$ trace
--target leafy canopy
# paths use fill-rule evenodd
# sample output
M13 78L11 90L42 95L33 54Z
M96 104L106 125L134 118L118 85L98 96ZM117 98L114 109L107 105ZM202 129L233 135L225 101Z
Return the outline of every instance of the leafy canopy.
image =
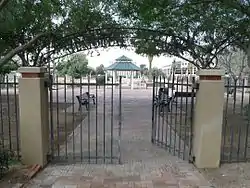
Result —
M85 54L81 53L77 54L74 54L70 56L68 60L60 62L58 64L56 68L58 75L62 76L69 75L67 76L71 76L74 78L80 78L89 74L92 70L92 69L88 67L88 61Z

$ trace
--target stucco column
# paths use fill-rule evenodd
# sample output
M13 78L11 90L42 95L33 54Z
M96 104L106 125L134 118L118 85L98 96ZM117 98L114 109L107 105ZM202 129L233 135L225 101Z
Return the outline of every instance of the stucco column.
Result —
M193 129L194 133L193 140L193 149L194 163L197 168L215 168L219 167L220 163L221 147L221 143L223 114L224 96L224 80L222 76L224 76L224 71L220 70L215 70L212 69L208 70L200 70L198 74L199 76L199 89L196 95L196 102L194 112L194 116Z
M48 107L48 89L45 83L48 78L45 78L46 68L38 67L21 67L19 70L22 76L19 80L19 98L20 120L20 138L21 150L22 162L27 165L31 165L36 164L43 166L47 164L47 155L49 151L49 130Z

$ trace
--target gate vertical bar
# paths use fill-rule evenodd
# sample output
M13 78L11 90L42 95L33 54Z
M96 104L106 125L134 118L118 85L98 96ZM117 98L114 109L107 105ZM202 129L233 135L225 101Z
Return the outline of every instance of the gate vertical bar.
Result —
M95 133L96 135L96 139L95 137L96 141L96 145L95 148L96 146L96 151L95 156L96 154L95 158L96 156L96 165L98 162L98 77L96 77L96 83L95 87L96 91L95 96L96 94L96 109L95 107L96 114L95 112L96 116L95 118L96 120L95 124L96 128L96 133Z
M192 90L191 105L191 114L190 123L191 121L190 125L191 124L190 128L190 132L189 147L190 145L189 150L189 161L192 162L193 162L192 150L193 140L193 123L194 107L194 101L195 87L194 89L195 83L195 77L192 77Z
M83 128L83 122L82 124L83 120L83 116L82 105L78 110L78 111L80 110L81 121L80 126L80 152L81 162L83 159L83 134L82 136ZM82 87L82 75L80 78L80 98L83 94ZM80 99L81 101L81 98Z
M163 110L163 106L164 106L162 102L162 96L160 96L159 91L159 90L161 87L161 76L157 78L157 86L160 86L158 87L157 88L158 94L160 99L160 103L161 103L158 108L158 113L157 118L158 116L157 127L157 142L160 146L160 139L161 123L161 117L160 119L161 114L161 110Z
M183 150L182 150L181 146L181 142L183 138L182 137L182 120L183 116L182 118L183 114L183 96L181 96L180 107L180 115L179 130L179 136L178 149L179 147L178 154L179 159L181 156L181 151L183 151L184 151L185 145L185 139L184 141L183 148L184 146ZM181 86L181 92L183 92L183 83L184 85L183 80L183 76L181 79L181 83L180 88ZM186 124L184 129L185 129L186 132ZM184 152L183 153L184 155Z
M173 149L174 147L173 151L173 155L175 156L177 148L176 150L177 135L178 137L177 132L177 121L178 117L177 119L178 107L178 100L176 97L175 106L175 112L174 116L175 118L174 125L175 123L174 128L174 144ZM179 79L177 76L176 83L176 91L178 91L179 83ZM174 97L174 92L172 96Z
M0 114L1 128L1 141L3 150L5 148L4 133L4 129L3 114L3 105L2 90L2 80L0 80Z
M105 164L106 158L106 137L105 139L106 129L105 131L106 127L106 121L105 123L106 119L105 117L106 113L106 106L105 102L106 98L106 82L104 82L103 93L104 91L103 98L103 160Z
M60 135L59 131L60 133L59 120L59 101L58 103L59 97L59 93L58 91L59 89L58 76L56 76L56 122L57 130L56 128L57 138L57 156L60 157L60 145L59 141L60 139Z
M153 78L153 86L152 101L152 122L151 137L151 142L154 143L154 135L155 123L154 125L155 119L155 115L154 117L155 113L154 115L155 109L155 102L156 104L155 97L155 75Z
M67 118L67 94L66 90L67 91L66 76L64 76L64 87L63 85L64 89L64 105L65 103L64 111L65 129L66 132L65 137L65 158L68 159L68 135L67 137L68 133L68 129Z
M186 95L185 102L185 113L186 111L184 122L185 127L184 130L185 134L184 132L184 145L183 156L183 160L185 159L186 155L186 145L188 145L188 147L190 147L188 142L187 144L187 132L188 118L188 98ZM186 81L186 85L185 83L186 90L185 90L188 94L189 88L189 80L187 76ZM189 132L191 131L189 130L188 130Z
M6 83L7 97L7 106L8 110L7 108L8 123L8 130L9 146L9 150L12 151L12 142L11 131L12 133L11 128L10 113L10 105L9 90L9 78L7 75L6 79Z
M118 144L119 160L119 164L121 164L121 136L122 120L122 105L121 107L122 103L122 99L121 101L122 95L122 78L120 75L119 80L119 134L118 132L119 136Z
M91 148L90 137L91 132L90 129L90 77L88 74L88 89L87 87L88 93L88 103L89 101L88 108L88 161L90 164L90 156L91 158L90 153ZM83 132L79 133L82 134L82 133Z
M227 80L226 87L227 96L226 94L226 101L224 115L223 119L224 121L222 128L222 132L223 136L222 134L223 139L222 144L222 158L220 159L224 160L225 158L225 154L224 156L226 142L227 126L228 126L227 122L228 122L227 118L228 110L229 94L230 86L229 87L230 82L228 78Z
M112 80L111 95L111 163L113 163L113 126L114 122L113 113L113 105L114 95L113 97L114 93L113 88L114 81L112 76Z
M171 105L170 109L170 113L168 114L170 114L169 118L170 116L169 135L169 151L171 154L172 148L172 132L173 126L172 128L173 124L172 126L173 120L173 116L172 118L173 114L173 99L174 95L173 97L174 85L174 75L172 78L171 85L172 83L171 87L172 85L171 90L171 102L169 104L170 107Z
M238 138L237 143L238 141L237 152L237 161L241 160L240 159L240 155L241 143L241 138L242 126L238 126L239 131L238 134ZM243 85L241 86L240 84L240 86L242 90L241 89L242 94L241 98L241 102L240 106L241 106L240 114L242 117L243 113L243 109L244 97L244 85L245 87L244 83L244 79L243 81Z
M15 110L16 116L15 114L16 128L16 140L17 144L16 142L17 146L16 144L17 148L17 158L20 159L20 152L19 137L19 123L18 119L19 121L18 116L18 107L17 100L18 102L17 95L17 90L16 92L17 88L17 80L15 75L14 77L14 88L15 104Z
M161 133L162 131L161 136L161 140L162 146L166 147L166 143L164 143L164 132L165 118L165 111L166 109L164 104L163 108L162 115L162 128ZM163 78L163 89L164 93L163 98L164 103L165 103L166 99L165 86L165 75Z
M234 144L234 139L236 139L235 136L236 136L234 132L234 130L232 126L230 126L230 140L231 138L230 143L230 149L229 160L232 161L233 150ZM236 112L236 101L237 85L237 81L238 80L234 81L234 90L233 105L233 114L237 113Z
M55 156L54 151L54 131L53 116L53 91L52 87L53 89L53 84L54 84L52 75L49 72L50 83L49 88L50 94L49 98L50 98L49 106L50 110L50 141L51 153L51 157L52 161L54 158L54 154Z
M169 117L170 105L168 101L168 103L166 113L166 123L165 138L165 146L166 148L169 147L168 142L168 138L169 124ZM169 84L170 80L168 77L167 82L167 100L170 100L168 99L169 97ZM164 114L163 115L164 117Z
M75 83L73 76L72 78L72 86L71 84L72 88L71 86L72 90L72 107L73 105L72 112L72 139L73 143L72 141L73 147L73 161L75 158L75 133L74 129L75 119L74 113L75 115L74 108L75 103L74 100L74 81Z

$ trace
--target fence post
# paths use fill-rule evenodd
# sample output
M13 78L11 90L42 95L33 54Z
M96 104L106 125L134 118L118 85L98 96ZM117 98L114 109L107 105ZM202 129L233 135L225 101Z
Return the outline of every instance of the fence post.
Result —
M40 67L21 67L19 70L22 76L19 80L19 98L20 120L20 136L21 152L22 162L27 165L37 164L42 166L46 165L47 161L48 148L49 136L49 130L48 107L48 90L45 83L47 78L45 78L46 68Z
M224 96L224 78L221 76L224 76L224 71L216 69L205 69L199 71L199 89L196 96L196 102L194 112L193 131L193 149L192 147L194 163L197 168L216 168L220 166L221 143L223 114Z

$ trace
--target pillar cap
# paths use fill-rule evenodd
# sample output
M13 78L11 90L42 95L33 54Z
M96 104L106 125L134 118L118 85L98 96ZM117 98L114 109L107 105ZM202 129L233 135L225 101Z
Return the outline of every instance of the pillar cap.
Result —
M223 76L225 75L225 71L221 69L201 69L198 71L198 75L201 76Z
M47 71L45 70L48 70L44 67L20 67L18 70L19 72L23 74L24 73L46 73Z

